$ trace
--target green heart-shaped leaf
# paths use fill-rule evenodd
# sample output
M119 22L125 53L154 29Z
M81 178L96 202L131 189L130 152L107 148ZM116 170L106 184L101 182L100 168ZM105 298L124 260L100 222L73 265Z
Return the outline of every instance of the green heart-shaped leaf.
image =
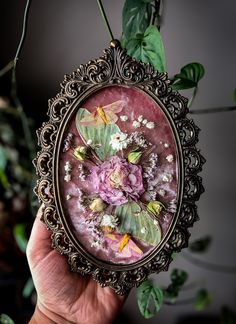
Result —
M127 52L129 55L145 63L150 63L154 68L160 72L166 72L166 61L164 47L160 33L156 26L151 25L145 30L144 34L137 34L135 38L128 40L126 44Z
M150 280L146 280L138 287L137 292L137 298L139 309L144 318L148 319L154 316L160 309L163 302L163 292L159 286L154 282Z
M148 20L149 22L147 8L148 4L144 1L140 0L126 0L124 6L123 5L122 18L123 39L129 39L134 37L139 33L143 33L146 29L148 26Z
M96 127L89 125L90 126L81 125L80 121L86 116L90 114L87 109L81 108L80 108L77 113L76 118L76 126L79 133L83 140L86 142L89 140L92 140L93 145L99 145L99 147L95 148L95 151L97 155L102 161L106 160L109 156L115 155L117 152L116 150L112 148L110 144L111 136L112 135L120 132L120 131L119 127L115 124L102 125L96 128Z
M205 70L202 64L198 63L190 63L181 68L181 69L180 73L175 75L172 79L171 82L171 86L173 90L183 90L197 87L198 86L198 82L202 79L205 73Z
M130 201L123 205L116 207L115 211L115 215L117 215L120 221L120 224L118 228L119 232L123 234L128 233L132 236L145 242L152 245L157 245L161 240L161 229L157 221L153 220L153 219L147 211L141 209L141 208L136 202Z

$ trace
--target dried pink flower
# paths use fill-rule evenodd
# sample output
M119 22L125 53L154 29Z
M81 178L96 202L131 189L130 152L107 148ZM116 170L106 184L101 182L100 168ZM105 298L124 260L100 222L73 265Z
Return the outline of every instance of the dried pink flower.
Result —
M121 158L117 156L113 156L104 162L99 166L92 167L91 174L91 180L94 186L95 192L100 195L103 200L109 204L114 205L121 205L127 202L130 196L133 200L137 200L144 192L142 172L142 167L139 165L134 165Z

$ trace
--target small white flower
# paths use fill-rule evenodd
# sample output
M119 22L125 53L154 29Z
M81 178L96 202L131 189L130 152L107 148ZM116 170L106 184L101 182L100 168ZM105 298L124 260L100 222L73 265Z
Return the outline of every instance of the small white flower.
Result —
M148 121L146 120L148 119L144 119L142 122L143 125L146 125Z
M166 156L166 160L170 163L173 162L173 155L172 154L168 154L170 155Z
M169 147L169 144L168 143L164 143L164 147L167 148Z
M165 174L164 174L162 178L163 182L171 182L173 180L173 176L171 174L167 173Z
M100 245L99 241L95 241L91 243L91 247L99 248L100 246Z
M70 174L66 174L64 177L64 179L66 182L70 182L71 180L71 175Z
M71 199L71 195L69 194L66 195L66 200L70 200Z
M153 122L150 121L146 123L146 127L149 129L154 129L155 127L155 126L154 122Z
M122 115L121 117L120 115L120 120L124 122L128 120L128 116L126 115Z
M138 122L142 123L141 122L143 121L143 116L141 114L138 118Z
M92 143L92 139L88 139L87 144L88 145L90 146Z
M113 135L112 133L110 143L113 149L116 150L121 150L127 148L128 143L127 142L127 134L120 132L114 134Z
M134 120L132 124L134 128L139 128L141 126L140 122L135 120L135 122Z
M160 189L158 192L159 195L163 197L165 196L166 192L164 189Z
M103 227L107 227L106 226L113 228L116 228L118 224L118 221L116 217L112 215L104 214L101 221L100 225Z
M72 168L70 162L68 161L67 160L64 166L64 169L66 172L67 173L71 172Z

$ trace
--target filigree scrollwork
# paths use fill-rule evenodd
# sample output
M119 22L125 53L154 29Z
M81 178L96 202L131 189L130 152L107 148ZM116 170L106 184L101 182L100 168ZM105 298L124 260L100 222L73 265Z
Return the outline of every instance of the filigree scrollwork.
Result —
M43 218L42 219L49 230L55 231L59 229L60 227L60 223L59 223L57 214L55 206L50 206L45 207L43 214Z
M151 273L167 270L170 263L172 253L178 251L187 246L189 235L188 230L198 218L196 202L203 191L201 178L197 175L201 170L205 160L195 146L198 141L198 128L193 121L187 118L187 100L177 93L171 90L167 74L154 71L153 67L147 64L141 63L128 56L125 50L121 48L118 42L113 41L110 48L104 50L104 56L80 66L72 75L66 75L61 85L61 91L57 96L49 101L49 121L44 123L37 133L41 149L34 161L39 178L35 191L39 198L45 205L42 218L48 229L52 231L52 246L62 254L66 255L72 271L77 272L83 275L89 274L103 286L110 286L119 294L126 294L132 287L140 285ZM111 86L116 84L135 87L150 95L162 104L163 109L173 125L173 131L176 135L177 143L181 144L179 151L179 158L184 166L180 182L184 182L181 202L176 225L172 228L168 240L162 242L161 248L157 247L156 252L139 264L128 267L113 268L113 264L107 264L103 266L93 258L85 256L78 247L71 238L64 226L55 199L55 185L53 176L54 160L53 153L56 149L57 137L67 111L71 109L76 100L95 88L99 89L105 86Z
M42 151L37 155L37 159L35 161L37 170L37 174L43 177L48 177L51 175L52 167L52 154L46 151Z
M47 122L48 123L43 123L42 127L37 131L38 141L38 145L42 147L42 149L49 151L53 149L54 143L56 138L57 130L57 126L54 124L49 123Z

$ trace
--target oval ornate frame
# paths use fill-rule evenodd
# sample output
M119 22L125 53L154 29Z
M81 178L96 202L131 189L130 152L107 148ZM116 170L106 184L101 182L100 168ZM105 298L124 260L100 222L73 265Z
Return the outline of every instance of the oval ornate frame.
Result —
M167 270L171 260L172 252L178 252L188 245L189 234L188 230L198 218L196 202L204 190L201 179L198 175L205 160L195 146L198 141L199 128L185 115L188 113L187 100L178 93L171 90L170 83L166 73L160 73L156 71L148 64L138 62L127 55L126 50L122 49L118 41L112 41L110 47L104 51L104 55L97 60L89 61L86 65L82 65L71 75L66 75L61 85L61 91L57 96L49 101L49 121L45 122L37 132L38 143L41 148L33 162L36 168L36 172L39 177L35 190L40 202L45 204L42 219L48 229L52 231L52 247L67 256L71 270L83 275L90 274L102 287L109 286L114 289L117 294L124 294L133 287L137 286L145 280L149 274ZM169 233L150 257L130 265L114 265L106 263L91 256L76 244L67 230L58 205L58 198L56 173L58 148L57 144L61 129L65 119L75 102L104 87L113 85L122 85L134 87L143 91L159 103L168 118L177 141L180 175L178 209Z

